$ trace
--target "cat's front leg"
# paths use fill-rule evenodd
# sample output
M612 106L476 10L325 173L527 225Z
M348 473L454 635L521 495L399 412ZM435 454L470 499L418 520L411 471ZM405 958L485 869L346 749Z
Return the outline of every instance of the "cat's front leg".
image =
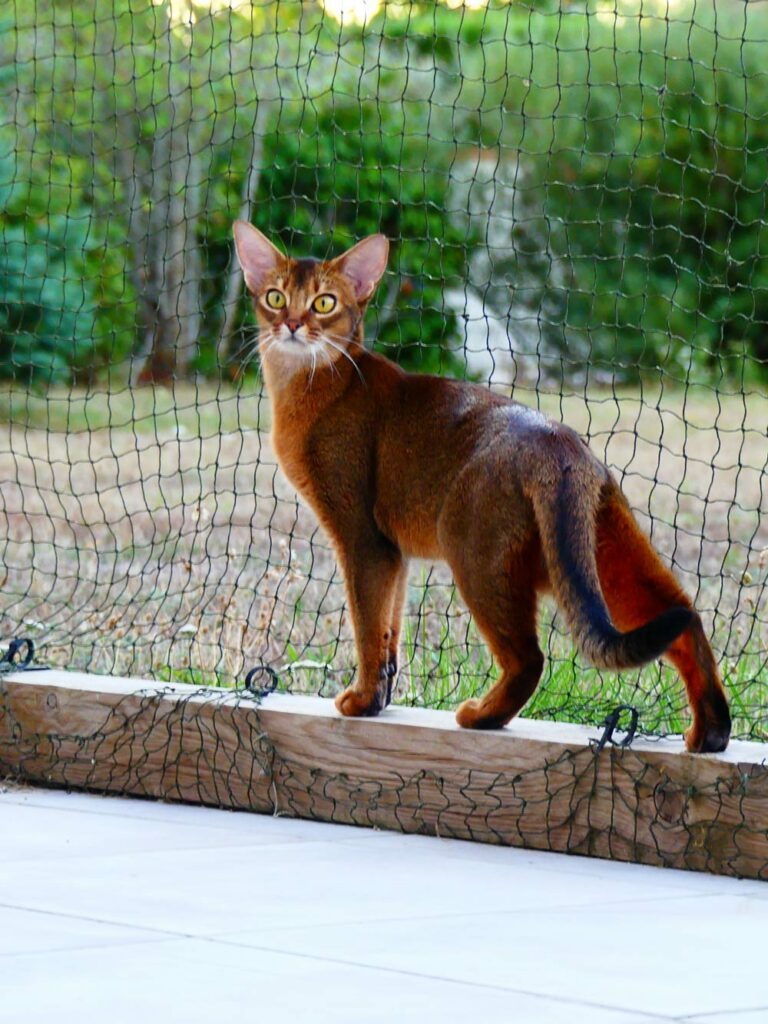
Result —
M402 617L407 593L408 565L407 560L402 560L400 571L393 587L392 608L389 617L390 627L387 643L385 668L388 677L386 705L388 705L391 701L399 670L399 654Z
M336 707L344 716L375 716L390 702L397 669L397 633L399 629L399 610L403 606L399 596L404 570L403 559L399 552L381 536L343 548L340 552L358 654L358 671L356 681L336 698ZM393 616L397 611L398 620L394 629Z

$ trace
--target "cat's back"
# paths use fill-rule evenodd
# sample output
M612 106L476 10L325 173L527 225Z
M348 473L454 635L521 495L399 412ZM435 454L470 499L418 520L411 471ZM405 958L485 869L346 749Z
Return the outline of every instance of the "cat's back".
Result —
M476 477L501 488L556 476L565 465L590 463L600 465L585 443L573 429L536 409L472 383L424 375L404 375L395 399L388 407L379 436L379 471L391 489L403 494L418 494L425 505L435 508L455 480L469 467L477 471Z
M447 446L449 454L468 453L478 446L485 447L494 438L513 447L532 446L562 435L577 437L569 428L536 409L474 383L429 375L406 374L400 383L396 401L391 408L389 440L416 449L425 444L435 453L434 445Z

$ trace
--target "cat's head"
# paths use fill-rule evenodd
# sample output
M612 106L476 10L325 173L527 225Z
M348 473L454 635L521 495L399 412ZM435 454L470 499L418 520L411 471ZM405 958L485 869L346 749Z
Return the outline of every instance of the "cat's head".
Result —
M258 229L243 221L236 221L234 227L235 246L246 284L253 297L254 307L260 328L260 346L262 353L278 351L287 365L334 363L344 355L350 345L362 342L362 317L386 266L389 246L386 238L379 234L367 237L334 260L291 259L278 250Z

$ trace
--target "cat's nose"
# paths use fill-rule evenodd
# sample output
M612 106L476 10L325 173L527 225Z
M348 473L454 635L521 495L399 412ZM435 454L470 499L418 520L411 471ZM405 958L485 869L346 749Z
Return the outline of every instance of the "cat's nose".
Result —
M292 319L288 318L290 319L286 319L285 323L287 327L292 334L295 334L301 325L300 321L296 319Z

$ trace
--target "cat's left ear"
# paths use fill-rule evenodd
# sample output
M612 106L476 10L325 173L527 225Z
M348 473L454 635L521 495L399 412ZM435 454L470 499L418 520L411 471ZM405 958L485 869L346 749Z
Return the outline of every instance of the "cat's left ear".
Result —
M389 242L383 234L375 234L364 239L333 261L333 265L353 283L357 300L361 304L367 302L372 296L386 268L389 250Z
M285 263L285 257L256 227L244 221L236 220L233 226L233 230L236 250L247 288L254 295L260 291L265 278L280 265Z

